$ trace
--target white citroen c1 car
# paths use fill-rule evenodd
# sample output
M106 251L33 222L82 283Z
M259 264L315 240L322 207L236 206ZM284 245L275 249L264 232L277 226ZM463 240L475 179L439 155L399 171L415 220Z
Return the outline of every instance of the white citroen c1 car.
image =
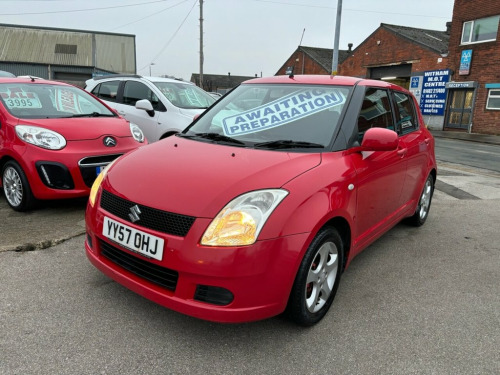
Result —
M170 78L152 77L145 77L138 75L107 75L87 80L85 89L105 102L109 106L117 111L119 115L138 125L144 133L149 142L154 142L184 130L193 120L194 116L198 115L215 102L213 97L193 83Z

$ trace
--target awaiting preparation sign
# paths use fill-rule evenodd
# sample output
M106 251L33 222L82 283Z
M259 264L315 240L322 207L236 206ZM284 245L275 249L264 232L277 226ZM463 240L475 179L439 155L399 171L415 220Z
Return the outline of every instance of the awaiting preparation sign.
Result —
M450 76L450 70L448 69L442 70L428 71L424 72L420 107L423 115L443 116L445 108L447 92L446 84L449 80Z
M258 132L278 126L282 126L302 118L341 104L345 102L345 97L339 89L327 90L316 88L296 92L248 111L224 118L223 121L223 130L225 135L232 136Z

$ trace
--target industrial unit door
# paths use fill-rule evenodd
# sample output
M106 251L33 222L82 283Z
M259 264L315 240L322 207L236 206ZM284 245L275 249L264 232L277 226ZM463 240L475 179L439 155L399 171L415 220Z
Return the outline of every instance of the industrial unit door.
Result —
M451 89L449 92L449 98L447 112L447 120L445 126L446 128L464 129L468 130L472 120L472 113L474 93L474 89Z

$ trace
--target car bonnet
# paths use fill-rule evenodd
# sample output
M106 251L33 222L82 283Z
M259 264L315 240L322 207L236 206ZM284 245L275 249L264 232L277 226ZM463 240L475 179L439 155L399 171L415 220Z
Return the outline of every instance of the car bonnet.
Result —
M241 194L259 189L278 188L302 173L319 165L321 161L321 153L291 153L280 151L259 150L213 144L175 137L171 137L138 149L122 157L109 171L102 187L123 198L136 203L162 210L191 216L212 218L230 201Z

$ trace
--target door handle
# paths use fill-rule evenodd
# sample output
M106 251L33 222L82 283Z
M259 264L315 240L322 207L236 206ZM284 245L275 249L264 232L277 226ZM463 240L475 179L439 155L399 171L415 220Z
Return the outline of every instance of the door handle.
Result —
M426 144L427 145L429 145L430 141L430 139L429 138L425 138L424 141Z
M401 148L403 149L398 149L397 154L402 158L406 155L407 151L407 148Z

